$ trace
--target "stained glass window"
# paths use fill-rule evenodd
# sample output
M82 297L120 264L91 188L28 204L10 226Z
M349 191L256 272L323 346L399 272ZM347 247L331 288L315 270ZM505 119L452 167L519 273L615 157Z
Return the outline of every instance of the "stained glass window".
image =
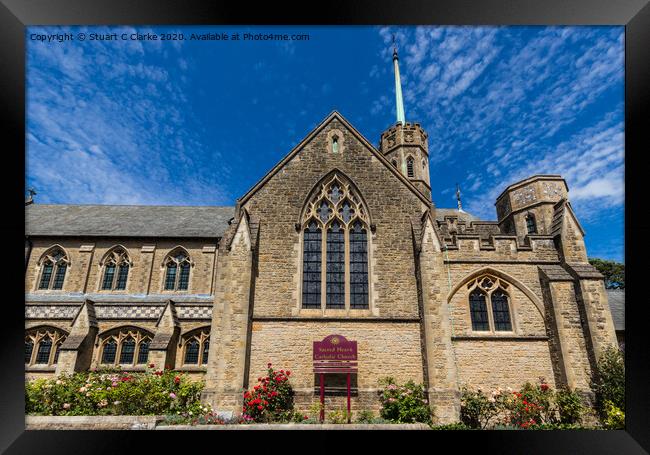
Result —
M508 299L506 294L500 290L496 290L491 296L494 323L496 331L511 331L512 329L509 311Z
M41 280L39 284L39 289L48 289L49 287L50 280L52 275L53 267L52 263L48 261L43 264L42 274L41 276Z
M52 289L62 289L63 284L67 266L65 263L58 263L57 268L52 286Z
M139 346L137 364L143 364L147 363L148 359L149 347L149 340L142 340Z
M181 264L181 266L178 289L181 290L186 290L188 289L190 269L190 265L186 262L185 262Z
M50 356L52 344L51 338L47 335L41 339L39 343L35 363L38 364L48 364Z
M115 265L113 264L108 264L105 268L104 281L103 279L102 289L104 290L108 290L112 289L114 275L115 273Z
M339 208L339 213L341 217L346 224L351 220L354 215L354 209L353 209L348 201L345 201L341 206L340 210Z
M485 331L489 330L489 325L486 301L486 295L476 289L470 295L470 309L472 325L472 329L476 331Z
M116 288L118 290L123 290L126 288L126 284L129 270L129 265L125 263L121 265L120 265L117 279Z
M109 339L104 345L102 353L102 358L101 363L106 364L110 364L114 363L116 355L117 345L116 341L113 339Z
M165 290L173 290L175 286L176 278L177 266L175 262L171 262L167 264L167 270L165 284Z
M334 222L327 234L327 250L326 291L326 308L345 308L345 245L344 232L338 222Z
M327 222L329 218L331 210L328 205L326 201L323 201L317 211L319 217L323 223Z
M206 364L208 363L209 345L209 340L205 340L203 344L202 361L201 363L205 365Z
M304 232L303 261L303 287L302 291L303 297L302 301L305 308L320 308L321 304L321 231L316 222L312 220L308 227Z
M61 345L61 343L59 343L56 345L54 358L53 360L53 364L56 364L58 361Z
M341 196L341 189L339 185L335 183L331 187L329 193L329 197L331 201L335 204L340 200Z
M530 214L526 216L526 220L527 230L528 234L536 234L537 230L536 229L536 224L534 216Z
M129 337L122 342L119 364L129 364L133 363L134 356L136 343L134 339Z
M34 345L34 343L31 339L25 341L25 363L30 363Z
M367 248L367 237L366 232L361 223L357 221L352 228L349 235L350 247L350 307L359 309L368 308L368 271Z
M199 356L199 342L193 339L186 343L185 348L185 357L184 364L197 364Z

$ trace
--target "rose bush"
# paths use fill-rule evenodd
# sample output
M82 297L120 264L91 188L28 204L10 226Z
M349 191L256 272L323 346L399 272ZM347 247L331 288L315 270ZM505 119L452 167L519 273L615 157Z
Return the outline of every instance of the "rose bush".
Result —
M38 379L26 383L26 413L33 415L155 415L189 413L196 414L210 411L208 407L200 403L200 396L204 383L190 380L188 375L170 370L157 371L152 363L145 372L125 372L118 368L105 369L88 372L80 372L48 379Z
M519 391L497 389L486 395L481 389L473 390L463 387L461 395L461 422L472 428L493 428L497 426L524 429L545 427L559 425L572 426L578 423L586 410L578 393L568 389L554 390L542 380L539 384L525 383Z
M254 386L252 390L244 391L243 420L250 422L285 422L297 420L293 410L293 404L294 392L289 382L289 378L292 373L288 370L274 370L271 363L268 364L267 376L258 378L258 385Z
M381 380L380 385L384 386L380 394L380 398L382 406L380 413L381 417L393 422L404 423L412 423L416 422L431 423L432 412L427 401L423 385L417 384L410 380L403 385L397 385L393 377L388 377Z

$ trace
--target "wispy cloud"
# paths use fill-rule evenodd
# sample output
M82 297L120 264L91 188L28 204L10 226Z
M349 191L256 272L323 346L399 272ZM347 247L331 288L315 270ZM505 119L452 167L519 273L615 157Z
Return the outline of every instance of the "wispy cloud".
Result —
M181 77L189 64L173 46L164 51L158 43L146 44L136 41L88 42L83 46L55 46L30 41L28 51L27 92L27 162L28 184L37 188L40 202L83 203L174 204L220 204L229 199L229 194L220 181L229 171L225 165L208 171L195 160L195 156L211 155L218 160L220 151L207 151L197 133L197 121L187 100L188 80ZM94 29L95 33L133 33L128 29ZM75 32L88 30L74 28Z

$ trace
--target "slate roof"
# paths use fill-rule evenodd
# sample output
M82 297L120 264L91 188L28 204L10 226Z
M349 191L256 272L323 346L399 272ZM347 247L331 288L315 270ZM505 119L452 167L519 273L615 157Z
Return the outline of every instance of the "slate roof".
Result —
M608 298L614 324L616 331L625 331L625 289L607 289Z
M25 207L25 234L29 236L102 236L125 237L198 237L209 238L222 237L228 225L228 221L233 217L235 208L231 206L140 206L118 205L61 205L31 204Z

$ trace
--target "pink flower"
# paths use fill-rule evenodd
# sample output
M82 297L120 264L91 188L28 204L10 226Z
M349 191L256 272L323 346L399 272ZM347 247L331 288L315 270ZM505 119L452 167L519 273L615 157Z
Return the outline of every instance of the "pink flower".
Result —
M63 409L68 409L72 406L68 403L64 403L63 405Z
M168 395L173 399L176 399L176 394L172 392Z

